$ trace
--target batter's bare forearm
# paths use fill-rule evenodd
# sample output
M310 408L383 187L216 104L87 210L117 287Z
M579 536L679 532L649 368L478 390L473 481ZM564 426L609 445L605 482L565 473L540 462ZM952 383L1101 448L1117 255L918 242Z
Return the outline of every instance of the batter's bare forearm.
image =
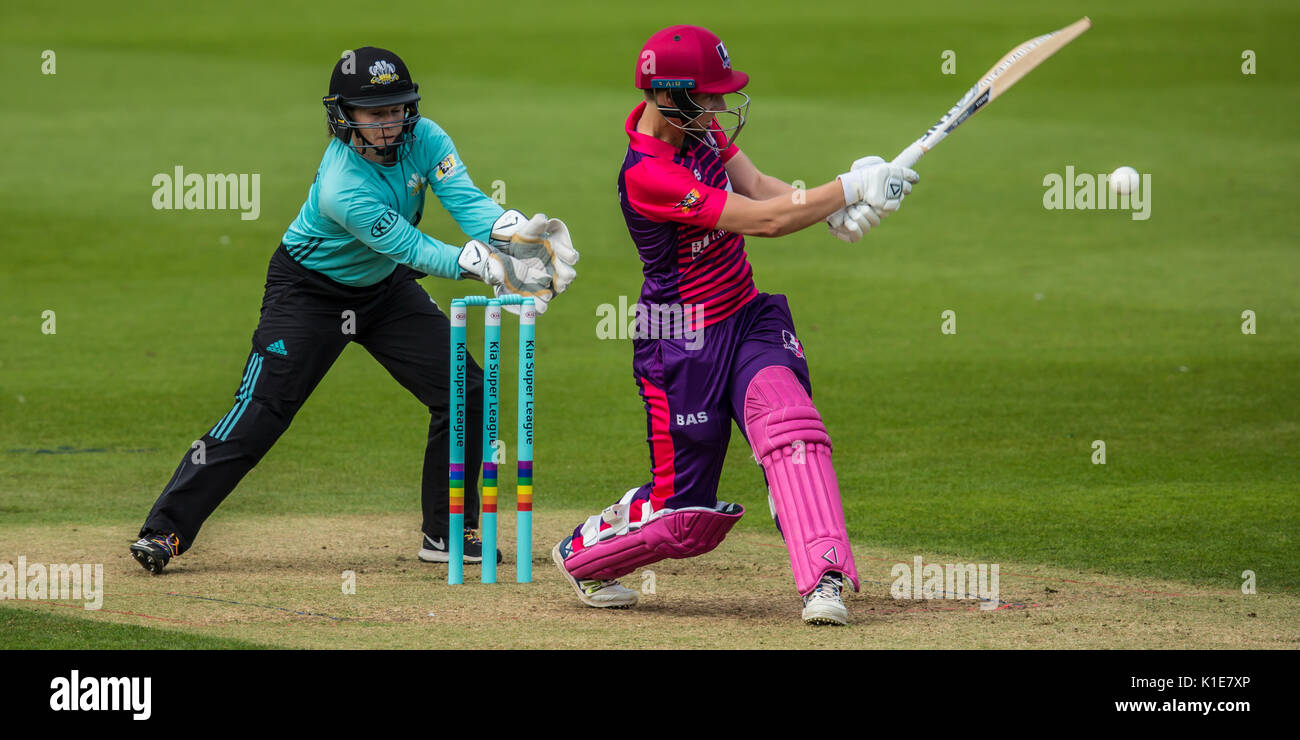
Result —
M756 192L751 197L757 200L764 200L781 196L788 196L796 190L793 186L775 177L765 174L760 176L755 186Z
M767 237L774 237L793 233L825 219L831 214L845 205L842 187L837 179L824 185L805 191L788 186L783 193L767 199L757 200L735 193L728 198L718 223L718 227L734 233Z
M725 165L733 190L753 200L760 201L789 195L796 189L777 178L762 173L744 152L737 152Z
M799 231L824 220L833 213L846 205L842 186L837 178L824 185L806 191L781 183L785 188L784 192L771 200L778 202L792 202L795 207L786 210L774 236L780 236Z

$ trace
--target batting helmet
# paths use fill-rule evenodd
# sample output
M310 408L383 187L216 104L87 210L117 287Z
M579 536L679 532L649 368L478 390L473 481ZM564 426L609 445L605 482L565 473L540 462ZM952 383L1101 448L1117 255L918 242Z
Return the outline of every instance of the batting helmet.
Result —
M717 116L727 116L735 122L731 126L718 125L728 138L734 142L745 122L750 97L740 91L749 81L748 74L732 69L730 56L725 45L716 34L702 27L689 25L676 25L664 29L651 36L642 48L636 72L636 86L643 90L666 90L673 106L658 105L659 110L669 122L713 147L712 137L704 136L704 129L690 124L703 113L712 112ZM736 94L743 99L732 106L707 111L691 94L699 95L720 94Z
M346 53L334 66L329 85L329 94L323 98L330 133L360 154L368 148L384 156L395 154L400 160L415 140L414 129L420 118L418 110L418 85L412 81L405 63L393 51L367 46ZM348 116L349 108L381 108L400 104L405 106L405 114L401 122L402 130L396 141L388 145L373 145L362 135L358 144L352 135L366 129L377 129L392 125L380 123L359 124Z

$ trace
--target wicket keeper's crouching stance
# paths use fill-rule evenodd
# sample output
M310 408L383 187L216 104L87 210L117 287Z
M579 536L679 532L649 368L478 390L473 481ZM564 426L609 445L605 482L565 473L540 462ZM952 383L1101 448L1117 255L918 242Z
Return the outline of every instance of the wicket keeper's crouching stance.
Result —
M153 574L193 545L201 525L289 426L293 417L350 340L363 346L431 411L422 485L424 539L418 557L423 561L448 561L449 320L415 280L427 274L455 280L470 276L492 285L496 293L533 295L538 313L574 279L577 257L563 223L540 214L528 220L519 211L505 211L473 185L450 137L417 110L418 93L402 60L391 51L365 46L336 63L324 101L331 138L306 201L270 260L259 322L233 408L203 436L206 460L198 463L187 453L152 509L130 553ZM481 563L481 542L474 533L477 523L476 477L481 451L481 368L468 360L465 560ZM463 247L447 244L417 231L428 186L471 240Z
M726 47L711 31L695 26L672 26L651 36L638 59L636 83L646 96L627 119L628 148L617 186L627 226L644 264L638 316L643 322L634 345L634 372L647 412L652 479L582 524L553 548L553 558L585 604L596 607L630 607L638 595L614 580L661 559L697 556L716 548L743 513L741 505L717 501L716 493L733 419L737 421L763 468L777 525L785 539L806 623L847 624L841 593L844 575L859 587L831 457L830 437L812 400L808 366L784 296L757 292L741 235L781 236L827 220L836 236L852 242L899 206L918 174L875 157L861 159L837 179L805 193L761 172L733 143L745 121L748 75L732 69ZM648 307L679 306L679 311L647 311ZM670 323L684 319L686 332ZM718 115L735 125L721 127Z

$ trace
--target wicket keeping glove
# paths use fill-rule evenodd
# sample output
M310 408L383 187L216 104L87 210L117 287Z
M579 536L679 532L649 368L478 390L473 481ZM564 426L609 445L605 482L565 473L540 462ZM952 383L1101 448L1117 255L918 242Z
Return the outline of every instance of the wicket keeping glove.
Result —
M493 226L489 241L490 245L519 260L540 265L550 276L554 295L563 293L577 276L574 267L580 256L572 244L567 226L559 219L549 218L544 214L537 214L527 220L521 212L511 209L502 214Z
M567 226L563 221L539 213L526 220L521 212L511 209L503 214L493 226L489 242L493 246L517 259L538 262L552 277L552 283L556 294L563 293L577 276L574 266L581 257L573 246Z
M541 314L545 312L548 303L555 294L552 285L552 276L537 263L518 259L493 246L477 240L471 240L466 243L459 256L458 263L466 276L476 277L492 287L496 296L511 294L533 297L536 313ZM514 313L519 313L519 306L505 306Z
M528 219L524 214L516 209L508 209L500 216L492 226L489 241L490 245L499 248L509 243L511 237Z

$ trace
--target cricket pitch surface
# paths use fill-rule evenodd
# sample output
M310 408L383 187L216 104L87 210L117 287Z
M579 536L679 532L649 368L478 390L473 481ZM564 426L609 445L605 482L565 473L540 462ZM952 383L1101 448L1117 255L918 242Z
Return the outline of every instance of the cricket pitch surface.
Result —
M140 625L156 630L159 648L165 648L172 630L238 639L274 647L311 649L686 648L763 649L882 648L1296 648L1300 643L1300 598L1288 593L1251 595L1166 581L1144 581L1022 563L1000 563L997 608L981 608L979 599L892 599L894 564L911 564L916 553L885 552L860 544L855 550L863 590L845 595L852 623L843 628L802 625L786 553L775 532L734 532L715 552L687 561L665 560L621 580L643 594L635 610L592 609L582 605L550 560L549 549L583 514L548 512L535 519L534 583L515 584L513 519L503 515L502 550L508 555L496 585L481 585L477 566L466 566L466 585L447 586L445 564L424 564L415 557L420 536L410 516L380 515L217 519L207 525L195 549L172 561L163 576L151 576L127 555L134 531L120 527L94 526L54 532L48 527L0 528L0 552L24 554L28 563L104 563L103 608L87 611L79 601L6 600L3 605L95 621ZM920 553L928 564L960 561L940 553ZM356 593L343 592L352 577Z

